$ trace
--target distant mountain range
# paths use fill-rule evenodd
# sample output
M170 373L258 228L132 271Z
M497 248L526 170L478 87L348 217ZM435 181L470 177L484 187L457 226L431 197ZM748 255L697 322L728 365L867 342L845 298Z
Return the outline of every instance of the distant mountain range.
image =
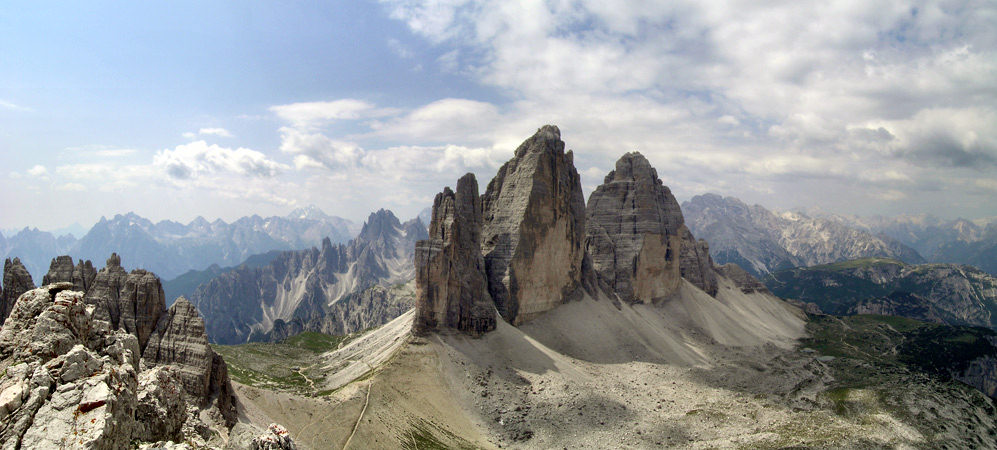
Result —
M997 328L997 278L971 266L939 263L911 265L892 259L871 258L774 272L764 278L763 282L776 296L815 304L825 313L838 315L873 314L899 316L952 325L969 325Z
M70 255L77 259L100 261L114 251L136 266L153 272L164 279L172 279L190 270L202 270L212 265L231 266L241 263L250 256L274 250L292 250L318 246L326 237L335 244L349 241L359 230L353 222L339 217L330 216L313 206L293 211L285 217L276 216L264 218L257 215L243 217L230 224L220 220L209 222L200 216L187 224L167 220L154 223L133 213L115 216L111 219L103 218L79 239L69 234L57 237L47 232L26 228L11 237L0 236L0 256L18 257L33 276L38 279L47 271L53 255Z
M733 263L758 276L771 272L795 267L810 266L866 257L880 257L893 258L912 263L921 263L925 260L917 251L901 242L884 235L876 235L837 220L811 216L798 212L774 213L759 205L750 206L736 198L705 193L682 204L687 224L695 235L709 242L711 254L717 264Z
M233 269L186 274L188 288L196 282L201 282L189 299L204 316L207 331L215 343L232 344L255 340L273 340L307 331L317 331L332 334L345 334L382 324L404 312L412 306L413 291L397 286L410 282L414 276L413 254L416 241L428 238L427 228L418 217L402 224L392 212L383 209L371 214L358 236L346 244L335 244L329 239L323 240L320 247L259 257L258 261L241 265ZM271 258L267 264L260 264L265 258Z

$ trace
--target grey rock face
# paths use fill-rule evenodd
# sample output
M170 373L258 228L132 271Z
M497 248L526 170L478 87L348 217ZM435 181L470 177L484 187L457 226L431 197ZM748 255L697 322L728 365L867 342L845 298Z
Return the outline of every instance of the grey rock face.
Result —
M142 354L142 368L151 368L163 365L171 365L175 367L184 390L192 400L200 402L199 406L205 406L214 400L230 426L234 423L235 415L233 393L227 373L227 367L221 357L212 350L208 342L203 320L190 302L181 297L161 316Z
M515 326L556 307L582 287L585 231L585 204L578 174L574 166L572 152L565 152L558 127L546 125L516 149L514 158L503 165L494 179L490 182L482 199L483 209L482 245L490 295L503 318Z
M625 302L655 302L672 294L678 286L681 278L678 256L682 250L684 231L683 218L678 202L658 177L656 171L639 152L626 154L617 161L615 170L609 173L602 184L589 197L586 222L587 242L586 247L595 271Z
M85 296L87 303L95 305L100 316L115 328L119 325L121 313L119 300L121 291L129 274L121 266L121 258L113 252L106 262L106 266L99 271L94 278L93 284Z
M35 287L31 277L19 258L6 259L4 264L3 281L3 288L0 292L0 325L4 324L6 319L12 311L17 300L21 295Z
M80 260L74 268L72 276L72 281L74 285L74 290L86 293L93 286L97 272L90 260Z
M448 187L435 197L428 240L418 241L415 250L416 280L416 315L413 325L413 331L419 333L446 328L452 328L474 335L493 330L496 325L495 309L488 291L484 260L480 248L482 217L482 209L477 182L473 174L469 173L458 180L456 193Z
M73 282L73 275L74 267L72 258L68 255L64 255L52 259L48 273L44 276L42 285L46 285L61 282Z
M714 264L709 252L709 244L703 238L697 241L690 231L683 227L682 234L682 245L680 255L680 270L682 277L689 281L712 296L716 295L718 288Z
M756 278L739 266L733 263L729 263L715 268L716 270L722 276L731 280L742 292L747 293L761 292L762 293L770 293L767 287Z

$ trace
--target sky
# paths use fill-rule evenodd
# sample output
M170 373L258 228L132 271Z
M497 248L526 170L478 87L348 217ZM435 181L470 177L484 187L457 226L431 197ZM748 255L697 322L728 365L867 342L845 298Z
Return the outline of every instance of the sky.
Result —
M431 204L434 195L466 172L475 172L482 189L519 144L546 123L557 124L578 168L586 195L598 185L624 151L643 152L680 201L711 191L777 209L800 207L857 215L932 214L947 218L997 217L997 1L626 1L353 0L343 1L3 2L0 13L0 230L27 226L51 229L131 211L153 220L234 219L248 214L281 215L311 203L331 214L358 221L382 206L407 219Z

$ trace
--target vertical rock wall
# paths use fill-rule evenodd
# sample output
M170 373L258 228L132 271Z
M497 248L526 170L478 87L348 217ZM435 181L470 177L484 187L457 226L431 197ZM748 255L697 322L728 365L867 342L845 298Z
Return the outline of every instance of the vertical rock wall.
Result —
M488 291L484 260L480 250L482 218L482 207L476 179L473 174L468 173L458 181L456 193L448 187L435 197L428 239L418 242L415 251L416 277L416 316L412 331L419 333L445 328L453 328L476 336L494 329L496 325L495 308Z
M482 250L484 257L490 295L503 318L515 326L554 308L582 287L585 228L585 206L579 176L574 166L572 152L565 152L558 127L546 125L516 149L514 158L503 165L496 176L489 184L483 198Z

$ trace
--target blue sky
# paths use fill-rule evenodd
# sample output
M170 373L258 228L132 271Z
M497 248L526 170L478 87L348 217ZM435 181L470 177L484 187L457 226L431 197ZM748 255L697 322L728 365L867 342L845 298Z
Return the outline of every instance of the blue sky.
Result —
M680 199L711 191L778 208L814 206L844 214L930 214L976 218L997 214L997 10L993 2L635 2L618 3L577 0L539 2L386 0L379 2L91 2L87 3L7 2L0 6L0 226L53 228L132 210L151 219L234 218L249 214L284 214L298 206L316 204L329 213L357 220L381 206L410 217L430 203L433 195L467 171L476 172L483 187L520 141L544 123L557 123L590 191L624 151L641 150Z

